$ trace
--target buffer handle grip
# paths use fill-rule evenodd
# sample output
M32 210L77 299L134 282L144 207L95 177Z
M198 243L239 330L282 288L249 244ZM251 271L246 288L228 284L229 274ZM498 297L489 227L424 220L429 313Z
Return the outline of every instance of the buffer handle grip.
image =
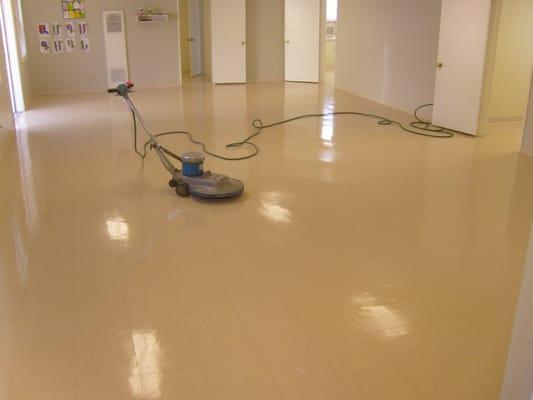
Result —
M116 93L121 96L123 97L127 97L129 92L133 88L133 84L128 82L128 83L121 84L119 85L115 88L108 89L107 93Z

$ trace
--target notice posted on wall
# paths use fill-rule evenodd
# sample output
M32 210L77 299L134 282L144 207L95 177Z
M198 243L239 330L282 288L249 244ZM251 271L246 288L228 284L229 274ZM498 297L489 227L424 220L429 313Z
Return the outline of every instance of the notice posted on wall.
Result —
M47 23L39 23L37 26L37 27L38 36L41 38L45 38L50 37L50 25Z
M67 20L78 19L86 19L86 11L85 0L62 0L62 6L63 18Z
M65 32L67 37L71 37L71 38L76 36L76 28L74 23L66 23L65 26Z
M75 53L77 50L77 42L75 38L69 38L65 40L65 51L68 53Z
M58 40L54 40L53 43L53 50L54 54L60 54L65 52L65 44L64 40L60 39Z
M88 27L87 22L79 22L77 23L78 27L78 34L82 37L86 37L88 34Z
M48 40L46 39L40 39L39 41L40 53L42 54L46 54L50 53L50 44Z
M52 24L51 25L51 29L53 37L58 38L62 37L63 35L63 27L61 23L54 23Z
M90 42L88 37L85 37L80 39L80 48L81 52L86 53L88 53L90 50Z

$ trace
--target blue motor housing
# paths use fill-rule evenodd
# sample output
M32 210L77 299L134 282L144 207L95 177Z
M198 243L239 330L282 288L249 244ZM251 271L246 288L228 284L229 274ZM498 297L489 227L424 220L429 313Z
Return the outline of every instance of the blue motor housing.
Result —
M200 176L204 174L203 164L205 159L204 153L194 152L188 152L181 155L182 169L182 175L189 177L195 177Z

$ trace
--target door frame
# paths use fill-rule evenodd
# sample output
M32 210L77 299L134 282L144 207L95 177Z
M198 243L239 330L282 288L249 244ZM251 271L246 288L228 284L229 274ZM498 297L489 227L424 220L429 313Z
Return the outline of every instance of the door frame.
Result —
M529 102L526 113L525 120L522 142L521 152L528 156L533 157L533 67L532 69L532 76L530 84L530 89Z
M22 79L21 61L19 43L19 38L17 34L15 12L13 5L13 0L0 0L1 4L0 10L0 14L2 34L6 63L7 79L10 92L12 110L14 115L26 111L26 100L24 94L24 89Z
M503 0L493 0L492 8L490 17L489 34L487 46L487 52L484 76L481 107L479 122L479 128L480 136L484 136L490 123L489 118L489 110L491 98L497 58L497 52L498 36L501 19ZM532 66L532 75L530 83L530 93L528 107L524 116L524 124L522 142L522 152L533 157L533 152L528 153L525 149L525 144L528 135L533 135L533 64ZM528 139L533 143L533 138Z
M177 14L177 30L178 52L178 67L177 65L178 71L178 87L181 87L183 84L183 78L182 57L181 34L181 15L182 11L180 5L180 0L176 0Z

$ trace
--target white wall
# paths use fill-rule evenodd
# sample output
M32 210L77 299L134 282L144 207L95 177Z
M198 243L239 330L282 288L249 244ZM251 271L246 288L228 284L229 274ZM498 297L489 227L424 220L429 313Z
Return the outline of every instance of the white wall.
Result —
M282 81L284 78L284 0L246 0L247 14L247 81Z
M177 14L177 0L146 1L142 0L86 0L87 7L91 50L88 54L79 53L56 55L40 55L36 31L37 23L50 22L62 22L59 0L24 0L23 6L29 54L29 65L33 91L38 94L104 91L107 87L102 11L116 9L125 11L129 65L131 78L138 87L165 87L176 86L179 80L179 52ZM136 11L142 7L150 7L171 13L171 21L167 23L142 24L136 21Z
M418 105L432 102L434 90L441 8L441 0L339 0L339 11L337 29L336 87L342 90L410 113Z
M533 2L529 0L500 0L495 6L499 8L499 13L495 22L497 26L494 41L494 60L492 69L488 118L492 120L519 120L523 119L527 108L529 83L533 56Z
M504 380L502 389L501 400L531 400L533 397L533 225L532 225L524 272L524 276L519 297L512 337Z
M533 157L533 74L532 74L530 86L530 94L529 103L526 120L524 136L522 148L522 152L527 155Z

